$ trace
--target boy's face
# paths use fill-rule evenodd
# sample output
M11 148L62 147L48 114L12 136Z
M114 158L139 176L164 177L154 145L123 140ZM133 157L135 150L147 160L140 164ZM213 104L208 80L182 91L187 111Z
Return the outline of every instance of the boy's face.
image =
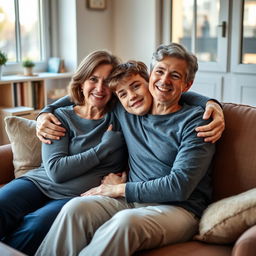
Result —
M116 88L115 93L123 106L126 110L128 112L132 114L139 115L144 115L148 113L150 111L152 103L152 97L149 91L148 86L148 82L143 78L140 75L136 74L138 75L133 75L125 79L118 84Z

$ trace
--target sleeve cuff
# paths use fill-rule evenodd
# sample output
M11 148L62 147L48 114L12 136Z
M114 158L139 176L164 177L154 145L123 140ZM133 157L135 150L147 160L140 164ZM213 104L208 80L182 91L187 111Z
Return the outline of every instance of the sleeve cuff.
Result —
M125 192L125 197L127 202L130 203L135 202L139 202L138 197L138 195L136 187L136 183L134 182L128 182L126 183Z

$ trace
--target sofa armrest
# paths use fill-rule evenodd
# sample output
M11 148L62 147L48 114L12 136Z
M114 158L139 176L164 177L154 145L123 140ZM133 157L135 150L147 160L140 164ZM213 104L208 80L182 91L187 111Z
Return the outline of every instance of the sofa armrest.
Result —
M6 144L8 145L1 145L0 148L0 160L1 158L0 165L0 185L7 183L13 179L14 179L14 172L13 159L13 155L11 147L11 144Z
M245 256L243 255L250 256L254 256L256 251L256 225L253 226L245 231L238 239L235 244L232 251L232 256Z

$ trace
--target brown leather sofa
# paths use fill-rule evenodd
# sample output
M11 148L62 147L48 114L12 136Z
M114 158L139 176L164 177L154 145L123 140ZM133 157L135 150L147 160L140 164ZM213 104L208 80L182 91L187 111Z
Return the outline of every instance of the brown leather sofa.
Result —
M226 128L221 139L217 143L217 149L214 160L213 181L213 195L214 201L240 193L256 187L256 108L243 105L228 103L224 103L223 107L225 115L226 124ZM234 244L224 245L209 244L197 241L191 241L167 246L155 249L136 253L136 255L158 256L248 256L256 256L256 224L244 232L237 240ZM0 146L0 184L4 184L13 179L12 153L10 145Z

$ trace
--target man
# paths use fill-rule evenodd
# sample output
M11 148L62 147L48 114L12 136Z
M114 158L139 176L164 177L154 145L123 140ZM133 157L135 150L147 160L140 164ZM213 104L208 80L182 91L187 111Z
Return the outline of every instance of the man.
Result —
M147 72L145 65L139 62L129 62L121 65L111 74L110 85L121 102L123 107L119 104L114 110L120 122L127 145L129 156L129 178L127 183L123 174L121 178L113 174L103 179L103 184L86 192L80 197L72 200L64 206L39 249L36 255L132 255L135 251L162 246L172 243L187 241L197 232L198 220L210 200L211 191L210 186L210 164L215 148L214 144L205 142L202 138L196 136L195 128L207 124L202 119L204 109L179 103L182 93L188 91L192 84L198 67L196 57L185 50L181 45L175 43L165 46L160 46L153 55L149 83L149 89L153 99L153 103L148 91Z

